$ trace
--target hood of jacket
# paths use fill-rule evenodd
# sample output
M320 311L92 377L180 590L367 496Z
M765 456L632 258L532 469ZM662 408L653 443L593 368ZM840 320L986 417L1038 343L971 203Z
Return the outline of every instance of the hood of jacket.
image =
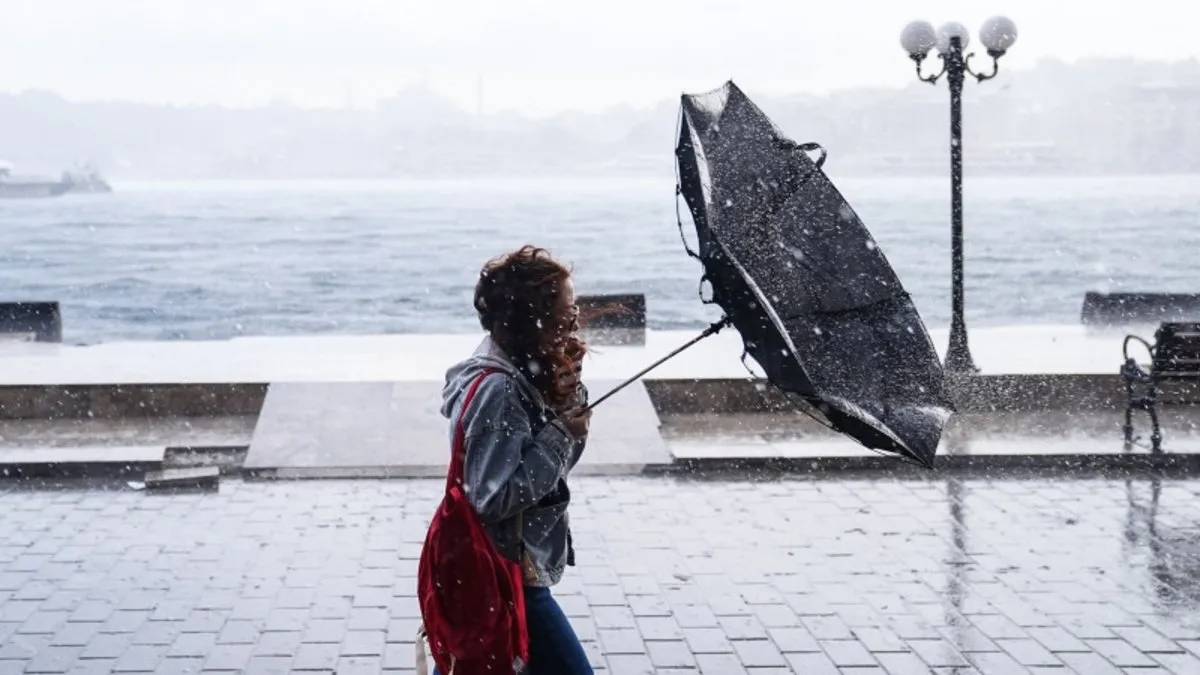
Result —
M490 336L486 336L471 356L449 368L446 372L441 413L445 417L449 419L461 399L479 374L486 370L500 371L510 375L525 392L530 395L533 401L541 402L541 396L534 386L513 364L509 358L494 342Z

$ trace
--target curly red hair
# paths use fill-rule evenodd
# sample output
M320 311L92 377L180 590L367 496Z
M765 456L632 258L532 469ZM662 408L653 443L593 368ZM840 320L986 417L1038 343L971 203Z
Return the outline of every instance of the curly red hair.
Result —
M562 380L561 375L573 369L586 352L586 346L577 334L579 317L574 309L566 307L563 296L567 291L572 270L555 260L545 248L528 245L489 261L483 266L475 289L474 304L481 325L535 386L550 407L560 409L570 406L576 394L574 386Z

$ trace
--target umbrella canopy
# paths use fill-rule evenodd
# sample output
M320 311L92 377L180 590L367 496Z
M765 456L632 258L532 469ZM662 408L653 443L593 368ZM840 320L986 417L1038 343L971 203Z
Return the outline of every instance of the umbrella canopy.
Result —
M705 276L712 288L712 297L742 336L747 353L762 367L772 385L810 401L832 427L870 448L898 453L931 467L944 425L952 410L938 356L911 299L863 223L821 169L825 152L814 144L799 145L786 137L732 82L706 95L683 95L677 157L681 192L693 217ZM821 150L815 162L807 152Z

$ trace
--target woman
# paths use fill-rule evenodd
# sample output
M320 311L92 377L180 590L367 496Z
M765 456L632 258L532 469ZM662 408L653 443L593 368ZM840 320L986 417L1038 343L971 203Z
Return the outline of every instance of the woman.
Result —
M567 512L570 496L566 480L585 448L591 412L584 410L588 394L578 379L585 346L577 336L578 314L569 270L540 248L527 246L486 263L476 286L474 303L481 325L489 334L471 357L447 371L442 412L454 424L461 421L465 436L465 492L502 556L523 563L530 664L526 672L535 675L570 675L594 673L572 626L549 591L575 561ZM485 372L467 411L460 405L473 381Z

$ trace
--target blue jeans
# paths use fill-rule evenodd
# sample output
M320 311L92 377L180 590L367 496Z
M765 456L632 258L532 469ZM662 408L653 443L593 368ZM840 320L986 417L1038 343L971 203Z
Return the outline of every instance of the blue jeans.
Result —
M523 675L593 675L594 671L586 654L568 619L552 595L550 589L526 586L524 590L526 606L527 627L530 641L530 663ZM442 675L435 666L433 675Z

